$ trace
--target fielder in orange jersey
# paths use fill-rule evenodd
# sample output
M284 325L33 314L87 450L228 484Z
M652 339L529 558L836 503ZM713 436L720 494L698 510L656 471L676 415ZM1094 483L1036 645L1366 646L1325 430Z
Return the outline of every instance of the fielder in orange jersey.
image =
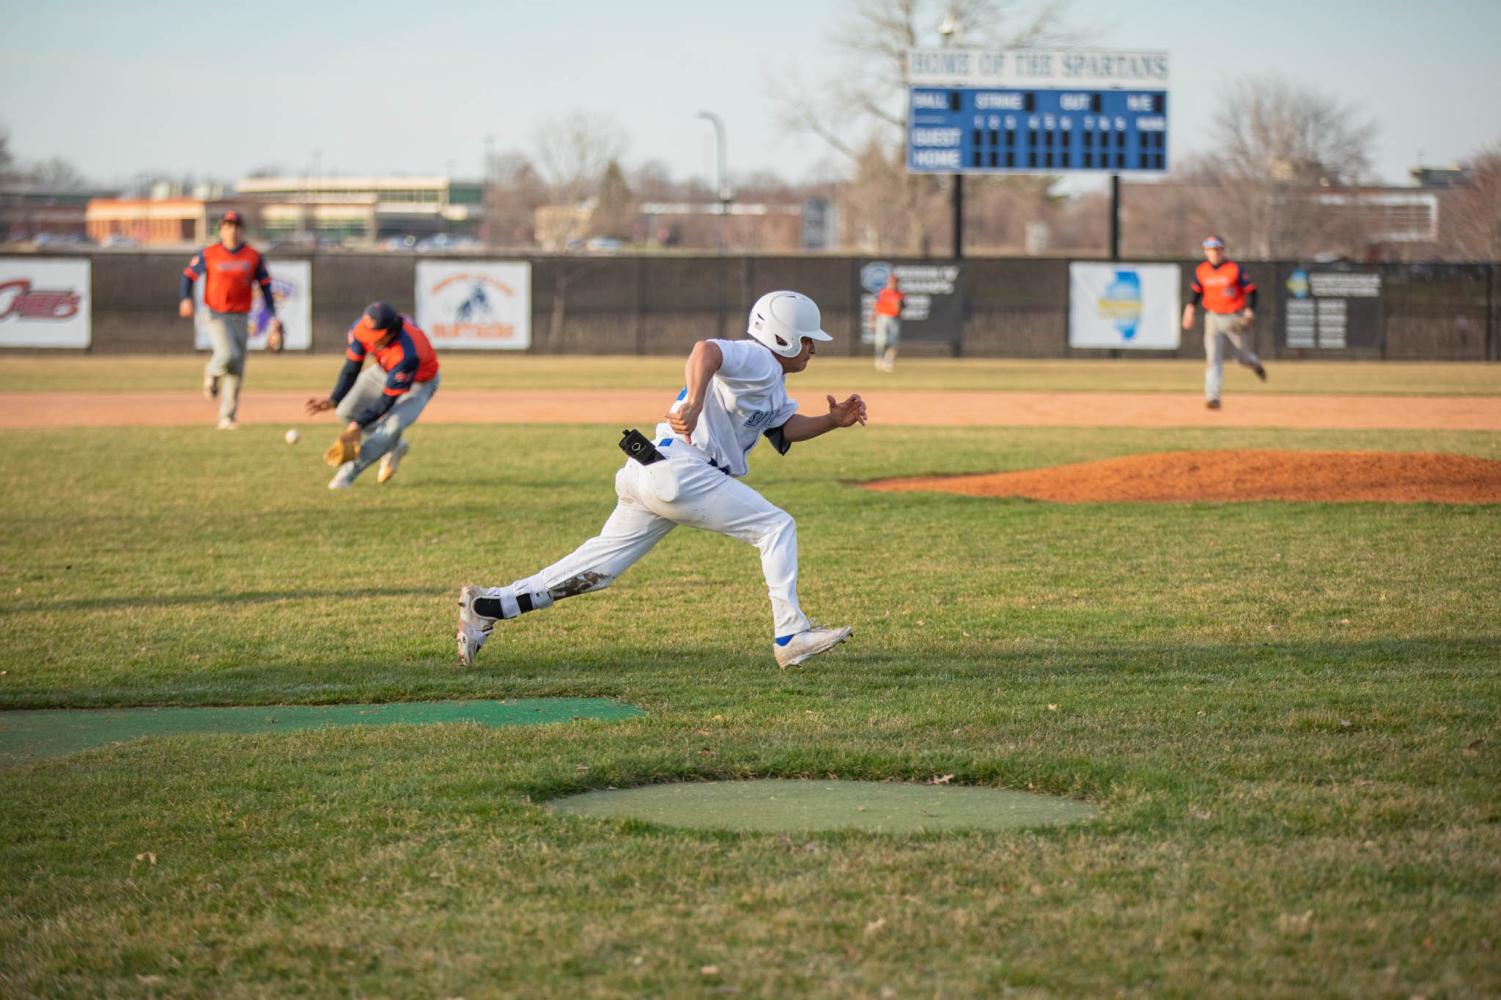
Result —
M1254 319L1258 293L1257 287L1241 266L1225 257L1223 239L1212 234L1201 243L1206 259L1196 267L1194 280L1190 287L1193 297L1184 310L1181 327L1188 332L1194 325L1195 307L1202 301L1205 311L1204 341L1206 361L1205 394L1207 408L1219 410L1224 356L1227 350L1243 365L1252 369L1259 379L1266 381L1266 371L1251 347L1251 324Z
M900 322L905 296L901 291L897 276L893 273L888 278L885 286L878 295L873 310L871 320L875 341L875 365L878 370L892 373L900 342Z
M283 334L281 320L276 317L270 279L261 254L243 242L244 219L237 211L229 211L220 219L219 242L204 248L191 259L180 280L179 314L186 319L194 316L193 284L200 276L205 280L204 301L211 315L207 327L214 349L205 370L203 390L206 397L220 400L218 429L235 430L248 338L248 316L253 304L253 287L258 285L272 319L267 331L269 349L280 350Z
M306 409L309 415L333 409L346 424L341 436L359 443L353 458L343 463L327 487L334 490L347 489L364 469L379 460L378 483L389 481L410 448L402 433L415 422L439 386L439 361L425 332L387 303L376 302L367 307L359 321L348 331L346 359L329 397L308 399ZM368 356L374 363L360 372Z

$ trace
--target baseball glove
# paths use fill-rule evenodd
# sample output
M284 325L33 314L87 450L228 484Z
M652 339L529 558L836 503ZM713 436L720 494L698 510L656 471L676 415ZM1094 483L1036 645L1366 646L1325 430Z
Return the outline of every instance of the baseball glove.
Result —
M360 437L359 431L342 433L329 447L325 452L323 457L326 464L332 467L337 467L354 460L359 453Z
M1243 316L1239 316L1230 325L1231 332L1238 334L1246 332L1252 327L1253 321Z

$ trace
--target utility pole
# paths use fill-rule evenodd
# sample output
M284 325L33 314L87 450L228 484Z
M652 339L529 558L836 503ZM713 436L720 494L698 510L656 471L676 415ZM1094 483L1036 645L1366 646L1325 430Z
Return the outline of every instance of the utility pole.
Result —
M951 202L952 258L957 261L963 258L963 221L964 177L963 173L955 173L952 177ZM938 29L944 48L951 47L958 31L959 23L952 1L947 8L944 19Z
M714 127L717 143L717 188L718 212L720 216L720 254L726 254L728 250L728 232L729 210L732 197L726 182L726 151L725 128L722 120L716 113L701 110L696 117L707 119Z
M1109 259L1113 261L1120 261L1120 175L1112 173L1110 179L1110 192Z

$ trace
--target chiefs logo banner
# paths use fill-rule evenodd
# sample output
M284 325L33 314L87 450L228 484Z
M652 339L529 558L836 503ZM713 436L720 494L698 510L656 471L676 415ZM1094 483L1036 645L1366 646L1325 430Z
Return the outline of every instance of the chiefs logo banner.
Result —
M91 343L91 262L86 259L19 257L0 257L0 347L87 349Z

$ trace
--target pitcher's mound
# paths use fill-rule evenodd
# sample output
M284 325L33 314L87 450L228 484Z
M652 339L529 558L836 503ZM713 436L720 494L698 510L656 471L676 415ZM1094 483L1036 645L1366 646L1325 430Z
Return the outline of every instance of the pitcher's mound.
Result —
M1428 502L1472 504L1501 503L1501 462L1460 455L1419 453L1245 450L1241 451L1191 451L1137 455L1091 462L1006 473L888 479L869 483L868 488L885 491L944 491L978 496L1019 497L1061 502L1139 501L1144 502L1233 501L1257 500Z

